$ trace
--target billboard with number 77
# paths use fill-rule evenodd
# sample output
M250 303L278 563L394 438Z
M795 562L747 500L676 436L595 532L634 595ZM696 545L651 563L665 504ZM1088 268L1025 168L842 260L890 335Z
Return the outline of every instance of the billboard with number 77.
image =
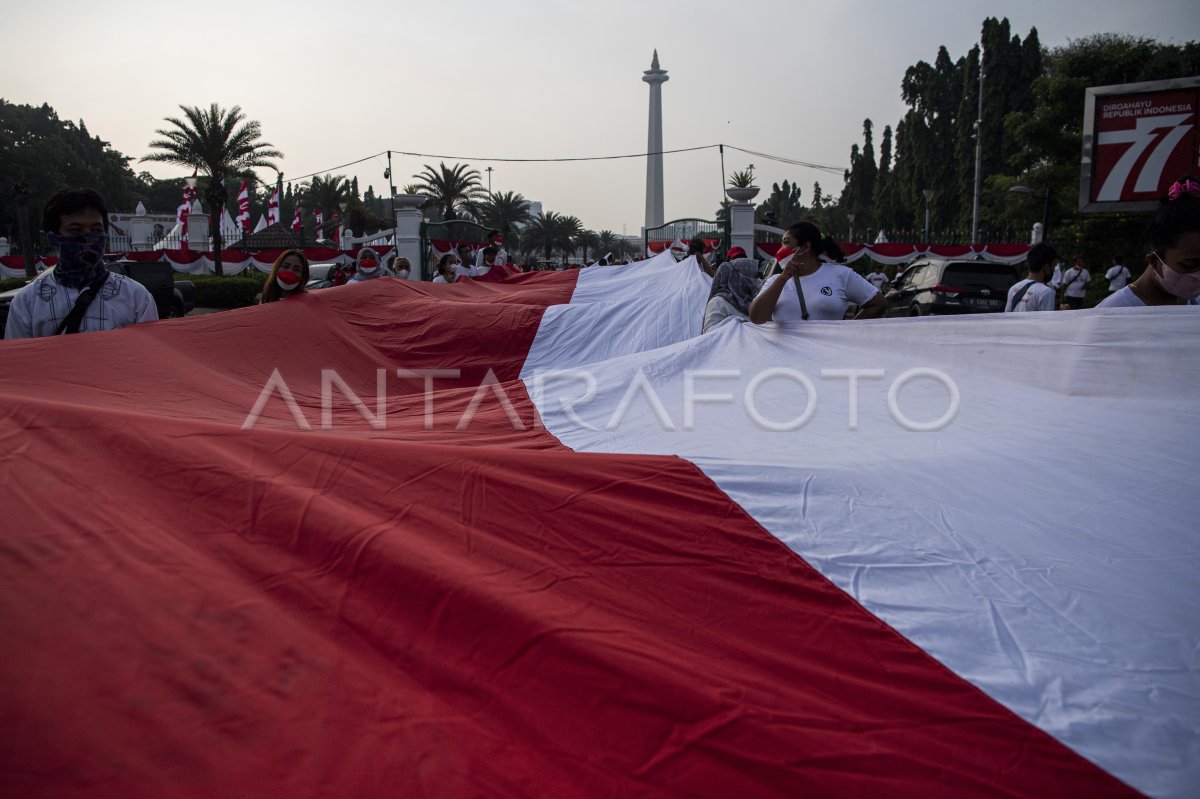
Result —
M1103 212L1151 210L1170 185L1181 176L1200 172L1200 135L1197 125L1197 109L1200 98L1200 77L1088 88L1086 92L1079 207L1082 212Z

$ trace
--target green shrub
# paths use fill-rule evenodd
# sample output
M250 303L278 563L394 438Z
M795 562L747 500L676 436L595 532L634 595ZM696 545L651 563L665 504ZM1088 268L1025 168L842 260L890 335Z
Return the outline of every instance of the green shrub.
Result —
M253 279L242 277L222 277L206 275L194 278L196 298L195 303L197 307L212 308L235 308L253 305L262 287L263 279ZM187 276L180 276L180 279L193 279Z

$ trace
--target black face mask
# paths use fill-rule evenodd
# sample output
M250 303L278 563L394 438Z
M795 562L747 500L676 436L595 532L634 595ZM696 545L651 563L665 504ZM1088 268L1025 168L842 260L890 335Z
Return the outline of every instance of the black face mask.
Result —
M107 271L103 261L103 256L107 243L107 234L89 232L73 236L50 233L47 238L59 250L60 260L53 273L56 280L62 284L72 287L87 285Z

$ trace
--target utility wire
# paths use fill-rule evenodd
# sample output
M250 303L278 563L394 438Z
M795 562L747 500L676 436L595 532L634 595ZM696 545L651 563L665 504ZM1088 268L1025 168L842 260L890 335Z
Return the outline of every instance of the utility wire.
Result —
M814 169L840 175L844 172L843 168L827 165L819 164L773 155L725 144L712 144L708 145L652 152L602 156L551 158L513 158L431 154L397 150L390 150L392 154L423 158L458 161L522 163L551 163L601 161L640 158L656 155L674 154L720 148L723 156L723 149L727 148L761 158L791 165ZM302 176L288 179L286 183L292 183L319 175L326 174L385 155L390 151L382 151L348 163L324 169Z
M715 144L702 146L652 152L606 156L551 158L496 158L443 155L409 152L397 150L391 150L395 154L427 158L435 158L443 160L451 160L495 162L542 163L592 161L614 160L646 157L650 155L662 155L697 151L719 147Z

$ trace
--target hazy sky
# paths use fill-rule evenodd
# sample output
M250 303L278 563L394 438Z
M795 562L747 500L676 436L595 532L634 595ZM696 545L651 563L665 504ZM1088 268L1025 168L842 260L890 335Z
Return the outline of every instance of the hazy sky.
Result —
M64 118L87 121L88 129L128 156L141 157L163 119L185 105L240 105L284 155L285 180L328 170L358 176L361 185L386 194L383 156L342 170L333 168L385 150L431 153L493 169L492 187L542 201L545 209L577 215L587 227L637 233L644 219L644 159L568 164L489 163L482 157L547 158L641 153L646 150L648 86L640 80L656 47L671 80L663 86L665 150L720 143L844 169L867 116L875 122L876 137L903 114L898 88L905 69L920 59L932 62L941 44L957 59L976 42L985 16L1008 17L1014 33L1024 37L1033 26L1049 48L1099 31L1137 34L1177 43L1200 38L1200 7L1192 0L1057 2L1053 0L878 2L861 0L740 2L627 0L491 3L444 0L440 3L378 0L168 3L23 1L4 4L5 44L0 50L0 96L14 103L49 104ZM688 216L711 218L721 198L721 167L717 150L666 156L666 219ZM829 194L841 191L842 176L726 151L725 173L755 164L759 186L786 179L800 182L806 202L816 179ZM393 155L397 188L434 159ZM157 164L133 164L159 177L183 176L183 170Z

